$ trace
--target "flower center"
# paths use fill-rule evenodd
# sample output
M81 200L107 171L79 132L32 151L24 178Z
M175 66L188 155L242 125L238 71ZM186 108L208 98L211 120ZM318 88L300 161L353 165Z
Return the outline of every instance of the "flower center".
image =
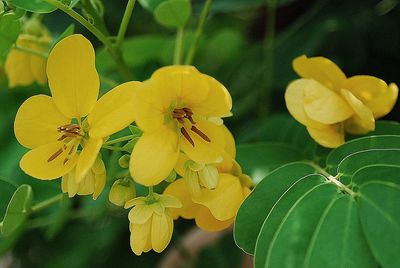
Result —
M185 119L189 121L192 125L190 129L190 130L196 134L204 140L208 142L211 142L210 138L195 126L196 122L192 119L193 113L190 108L175 108L172 112L172 118L175 119L182 125L185 123ZM182 134L185 138L193 147L195 146L194 142L189 133L185 128L183 125L180 129L180 130Z
M64 151L68 150L68 153L63 163L66 164L69 160L71 156L75 154L78 148L80 141L80 140L83 136L80 125L74 124L66 124L68 125L63 125L57 128L57 131L62 134L58 141L63 141L64 143L60 149L56 151L53 155L51 155L47 161L50 162L58 158Z

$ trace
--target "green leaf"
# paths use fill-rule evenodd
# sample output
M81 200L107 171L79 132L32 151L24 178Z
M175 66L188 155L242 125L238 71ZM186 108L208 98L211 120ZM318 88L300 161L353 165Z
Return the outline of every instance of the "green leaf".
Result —
M318 175L307 175L297 180L291 187L290 186L277 201L269 212L263 224L260 232L257 238L256 244L255 255L255 267L264 267L269 247L273 238L275 233L282 221L296 202L298 200L311 189L316 186L325 182L325 179Z
M373 149L400 149L400 136L394 135L383 135L381 136L377 136L365 137L349 141L337 148L332 151L328 156L326 161L326 165L329 173L335 174L337 166L347 157L352 154L362 151Z
M237 146L237 155L236 159L243 169L244 173L248 174L255 182L259 182L271 171L285 164L292 162L304 160L306 159L302 152L291 146L286 144L274 142L267 142L263 143L241 144Z
M2 228L1 230L3 235L9 235L24 223L28 216L30 212L33 197L32 188L28 185L25 184L18 187L18 188L14 193L8 205L6 213L3 222Z
M0 17L0 63L5 59L10 49L17 39L21 29L21 24L14 14L5 14L1 16Z
M319 222L317 227L314 232L311 242L308 247L304 265L304 267L315 267L334 268L338 267L355 268L363 267L364 268L370 268L378 267L370 251L361 228L358 212L358 208L354 199L347 195L336 200L326 209Z
M55 11L56 9L55 7L42 0L8 0L9 3L27 11L38 13L49 13Z
M391 182L396 184L400 184L400 166L380 165L371 165L362 168L356 171L353 176L351 182L356 185L360 186L369 182L374 181L380 181Z
M134 135L139 137L141 136L143 132L139 127L132 125L131 126L130 124L129 129L133 136Z
M0 217L3 217L6 211L8 203L18 186L13 184L12 182L0 176Z
M347 157L341 161L337 169L337 173L341 175L340 179L346 184L350 182L352 175L358 170L364 167L371 165L382 164L398 166L400 167L400 149L375 149L373 150L363 151L351 154Z
M188 0L168 0L158 5L154 12L155 20L160 24L166 27L176 28L184 26L187 22L191 15L192 10L191 9L191 2Z
M400 126L399 122L391 121L377 121L375 126L375 130L370 132L367 134L368 136L381 135L400 135Z
M301 197L290 210L281 223L272 240L269 248L267 258L264 267L298 267L299 263L303 263L312 235L316 228L321 217L338 197L337 188L331 184L323 184L314 187Z
M308 164L298 162L300 163L291 163L275 170L268 175L260 182L246 199L240 207L236 217L234 234L236 243L246 252L253 254L257 237L261 229L263 223L268 214L275 204L287 190L289 188L300 180L306 175L314 172L314 168Z
M129 152L127 153L131 153L134 147L138 141L140 137L136 137L134 138L127 143L122 147L124 151Z
M372 252L376 259L383 268L400 267L400 261L398 245L400 245L400 212L399 208L400 200L400 186L392 183L384 182L371 182L362 186L359 192L360 196L359 200L360 218L365 235Z
M160 3L161 4L164 0L138 0L138 1L143 8L151 12L155 12L154 11Z

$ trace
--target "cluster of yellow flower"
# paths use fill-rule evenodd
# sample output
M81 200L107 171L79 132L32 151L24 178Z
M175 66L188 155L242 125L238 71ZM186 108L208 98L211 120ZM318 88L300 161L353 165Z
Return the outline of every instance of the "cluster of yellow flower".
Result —
M129 215L132 251L138 255L153 249L160 253L170 242L173 229L173 218L194 219L199 227L213 232L230 227L240 205L249 192L251 181L242 171L235 159L235 143L232 135L224 125L222 118L231 115L232 102L230 94L223 85L211 77L201 73L191 66L170 66L159 69L145 82L128 82L116 87L97 100L99 93L99 77L95 67L95 52L90 42L81 35L71 35L57 43L51 51L47 61L47 77L52 96L40 95L32 96L23 103L17 112L14 128L16 137L21 144L30 149L21 159L20 166L27 174L39 179L48 180L62 177L62 190L71 196L92 194L95 200L103 190L106 182L106 169L99 152L109 136L127 127L134 121L143 132L133 149L129 164L130 175L136 182L149 187L149 195L135 198L133 183L127 184L116 181L110 191L109 198L111 202L131 209ZM170 183L162 194L153 193L153 187L168 178L174 171L182 177Z
M347 78L340 68L330 60L323 57L318 57L308 58L305 56L300 56L293 61L293 67L297 74L303 78L296 80L289 85L286 91L285 98L287 107L292 116L302 124L306 126L311 137L317 142L325 147L334 148L339 146L345 142L345 132L358 135L363 134L375 129L375 119L382 117L391 111L398 97L398 88L396 84L392 83L388 85L382 80L372 76L362 75L358 75Z

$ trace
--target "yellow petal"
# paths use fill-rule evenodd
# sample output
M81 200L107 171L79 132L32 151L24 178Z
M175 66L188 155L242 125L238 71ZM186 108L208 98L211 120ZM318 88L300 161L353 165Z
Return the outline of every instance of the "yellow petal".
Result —
M93 47L89 41L83 35L75 34L67 37L56 44L49 55L47 65L47 74L50 88L55 104L64 115L70 118L79 118L87 115L91 111L95 104L99 93L99 78L95 66L95 55Z
M173 220L170 214L167 212L160 215L157 214L153 214L152 221L151 235L152 247L155 251L159 253L163 251L168 245L171 239L173 230Z
M326 87L314 80L308 80L308 82L304 89L304 109L306 113L311 119L324 124L332 124L336 123L341 122L351 117L354 113L347 103L342 97Z
M310 135L316 142L325 147L331 148L335 148L343 144L344 142L344 134L339 123L338 125L327 125L323 128L315 129L317 128L307 127L307 131L308 131Z
M286 90L285 95L285 100L287 108L289 112L297 121L306 126L309 126L315 128L320 128L325 126L317 121L311 119L306 113L304 107L304 101L305 89L309 84L313 80L307 79L299 79L289 84Z
M355 114L352 118L352 120L356 126L360 126L358 127L365 130L361 133L366 133L370 131L375 129L375 120L372 111L366 106L349 91L344 89L341 90L342 95L347 101L352 108L354 110ZM347 131L351 132L351 128L346 128ZM355 134L359 134L360 133L356 133L352 132Z
M182 207L180 208L171 209L172 216L176 219L180 216L185 219L193 219L195 216L200 205L194 203L191 199L191 197L185 181L182 179L178 179L172 183L165 189L164 194L173 196L179 200L182 204Z
M331 89L338 91L346 78L345 74L341 70L337 65L330 60L326 58L322 57L314 57L308 58L304 55L296 58L293 62L293 67L297 74L303 78L314 79L321 83L325 86Z
M99 138L109 136L121 130L134 121L135 117L135 110L134 101L136 93L136 89L141 86L141 82L131 81L118 86L113 89L100 98L96 104L88 117L88 122L90 127L89 131L90 137Z
M75 176L75 171L73 168L73 170L69 172L62 176L62 192L64 193L68 193L68 196L71 198L75 196L77 194L78 190L78 185L76 184L74 176Z
M87 172L80 182L78 184L78 190L77 194L80 195L88 195L93 194L94 190L95 181L94 180L94 175L91 171ZM76 183L76 179L75 177L75 181Z
M133 206L144 204L146 203L146 198L144 197L136 197L136 198L129 200L125 203L124 207L125 209L129 208Z
M192 197L193 202L203 205L209 208L213 216L218 220L223 221L228 220L232 218L236 215L237 211L243 200L243 192L242 187L238 178L229 174L220 174L219 179L218 187L214 190L203 189L201 195Z
M91 139L87 140L82 151L80 153L76 168L76 176L75 178L77 183L81 182L84 177L87 173L92 167L95 162L99 152L103 143L102 139L95 139L89 138Z
M106 173L102 173L104 174L94 174L94 186L93 199L96 200L103 190L105 186L106 182Z
M44 95L37 95L29 98L21 105L17 112L14 124L14 129L15 135L20 144L28 148L35 148L42 145L56 141L62 136L57 130L58 127L70 123L70 120L61 113L58 110L54 104L51 97Z
M150 218L153 214L153 210L152 210L151 206L150 206L146 204L139 204L132 208L129 213L128 216L130 222L136 224L145 224Z
M195 220L196 224L199 228L209 232L215 232L223 230L227 228L233 224L234 218L226 220L227 221L220 221L214 218L210 211L207 207L203 206L200 206L200 208L197 213L196 216Z
M47 80L46 70L46 66L47 62L45 58L34 55L30 55L30 67L32 75L36 81L40 84L45 84ZM47 54L48 49L51 42L52 41L50 36L43 36L42 38L38 39L38 42L31 42L31 44L30 49Z
M182 178L185 174L185 166L187 161L190 160L184 153L180 153L179 156L178 160L174 168L178 175L180 175Z
M67 157L71 147L68 147L59 155L52 161L48 161L52 156L64 146L64 143L60 142L53 142L36 148L26 153L22 158L20 162L20 166L23 171L29 175L36 178L44 180L49 180L58 178L64 175L70 171L76 165L77 156L73 155L64 165L64 162Z
M398 95L398 87L393 83L388 86L384 81L378 78L372 76L362 75L351 77L345 81L342 88L348 90L373 112L375 118L379 118L387 114L391 111L393 107L396 102Z
M194 103L190 106L189 106L196 115L209 116L224 117L229 115L232 108L232 99L230 94L226 88L219 82L215 79L207 75L202 75L207 79L210 89L207 98L203 101Z
M176 133L167 127L161 127L158 132L148 133L145 132L135 145L130 161L130 172L135 181L146 186L150 186L158 184L168 176L173 169L179 157L179 152L177 144L177 140L178 138Z
M159 196L159 203L165 208L181 208L182 206L182 204L179 199L178 199L172 195L171 195L164 194Z
M130 227L131 232L130 241L131 248L134 253L139 256L140 255L144 252L150 251L151 247L151 220L148 220L146 223L142 224L131 224Z
M211 140L211 142L208 142L202 138L188 127L186 126L187 131L194 142L194 146L181 134L179 141L180 147L183 152L192 160L198 163L203 164L218 162L222 162L222 152L225 145L223 128L212 123L205 121L198 121L195 126Z
M30 64L31 54L14 49L12 49L9 53L6 60L5 65L5 72L8 78L10 88L17 86L26 86L32 84L35 80L34 76L31 71ZM17 45L24 47L29 48L29 43L28 36L22 34L17 41Z
M222 127L223 131L224 129L225 148L224 148L226 152L230 155L231 158L235 158L236 156L236 151L235 140L232 134L229 130L224 124Z

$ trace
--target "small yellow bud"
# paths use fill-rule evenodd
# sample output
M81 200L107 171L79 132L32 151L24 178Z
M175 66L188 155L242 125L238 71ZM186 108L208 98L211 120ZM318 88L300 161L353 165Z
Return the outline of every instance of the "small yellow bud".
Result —
M213 165L209 164L200 164L190 160L185 164L185 175L184 177L187 183L189 190L193 196L197 196L201 194L201 187L208 189L215 189L218 184L218 176L219 176L217 168Z
M114 204L118 206L124 206L126 201L133 199L136 195L136 190L133 181L129 178L125 178L123 179L119 179L114 182L109 193L109 201Z

